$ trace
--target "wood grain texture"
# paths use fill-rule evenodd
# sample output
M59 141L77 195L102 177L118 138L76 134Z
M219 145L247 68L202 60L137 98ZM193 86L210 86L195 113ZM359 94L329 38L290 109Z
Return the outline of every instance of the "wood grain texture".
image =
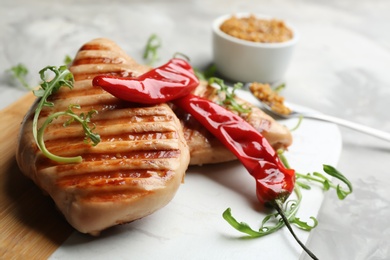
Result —
M0 259L46 259L53 253L72 232L72 228L55 208L54 204L49 197L45 196L37 186L20 172L15 159L15 154L19 129L21 123L25 114L33 102L35 98L31 92L0 112L1 123L0 128L0 241Z

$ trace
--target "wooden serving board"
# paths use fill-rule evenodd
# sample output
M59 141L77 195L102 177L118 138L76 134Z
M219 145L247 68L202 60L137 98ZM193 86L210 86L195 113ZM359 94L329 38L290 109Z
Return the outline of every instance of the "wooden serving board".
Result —
M56 209L50 198L44 195L40 189L30 180L22 174L17 165L15 158L19 128L25 114L32 104L35 98L33 94L29 93L17 101L6 108L0 111L1 124L0 125L0 259L47 259L65 240L72 233L73 229Z

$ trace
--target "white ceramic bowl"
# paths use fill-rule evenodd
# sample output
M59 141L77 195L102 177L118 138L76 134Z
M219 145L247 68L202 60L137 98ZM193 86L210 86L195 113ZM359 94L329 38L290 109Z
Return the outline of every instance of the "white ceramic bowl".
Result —
M212 25L213 33L213 58L218 72L224 77L233 81L250 82L273 83L282 80L289 65L293 52L294 47L298 40L298 34L295 28L290 24L285 22L286 26L293 32L293 38L285 42L277 43L261 43L242 40L227 34L220 30L220 26L224 21L233 15L224 15L214 20ZM252 14L247 13L233 14L238 17L247 17ZM271 19L272 17L258 15L254 14L256 18L265 19Z

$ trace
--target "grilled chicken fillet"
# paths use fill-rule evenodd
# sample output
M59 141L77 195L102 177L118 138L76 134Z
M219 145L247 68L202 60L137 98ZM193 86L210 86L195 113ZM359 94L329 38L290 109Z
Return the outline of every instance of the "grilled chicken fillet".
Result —
M189 115L177 110L175 114L167 104L152 106L142 106L121 101L99 88L92 86L92 79L99 74L136 77L148 71L149 67L138 64L113 42L106 39L96 39L82 46L70 67L75 79L74 89L62 88L50 98L55 107L45 107L40 116L39 125L52 113L66 110L70 104L77 104L81 106L79 113L97 109L98 113L91 118L96 127L94 131L101 135L101 142L94 147L83 142L84 134L81 125L73 124L65 128L61 125L67 118L58 118L45 131L45 144L52 153L62 156L82 156L83 162L76 164L61 164L53 162L42 155L37 146L32 135L32 119L35 109L35 105L30 109L23 122L19 137L19 145L16 158L22 172L33 180L38 186L52 197L59 209L71 225L81 232L96 235L101 231L111 226L132 221L147 216L167 204L173 197L183 179L191 157L191 164L217 163L237 159L222 144ZM265 136L274 148L286 148L292 143L291 135L287 129L257 108L252 107L251 113L242 116ZM206 84L200 84L194 93L215 101L217 97L214 89Z
M181 123L168 105L142 106L123 102L97 87L92 87L92 80L95 75L104 74L123 76L138 76L150 69L137 64L130 58L114 43L105 39L98 39L85 44L79 51L70 68L75 78L74 89L62 88L50 98L55 107L47 107L42 111L38 125L41 125L49 114L67 109L70 104L77 104L81 106L81 110L75 113L87 112L94 109L99 113L91 118L96 127L93 131L100 134L101 142L94 147L84 142L84 133L80 124L72 124L67 127L62 125L66 118L58 118L45 131L45 144L52 153L62 156L74 156L81 155L83 159L81 163L69 164L59 164L44 157L35 143L32 133L32 121L35 105L27 114L22 125L19 137L19 145L17 153L17 161L22 172L33 180L38 186L52 197L56 205L71 225L81 232L96 235L106 228L119 224L130 222L148 215L163 207L172 199L184 177L189 161L189 150L184 137Z

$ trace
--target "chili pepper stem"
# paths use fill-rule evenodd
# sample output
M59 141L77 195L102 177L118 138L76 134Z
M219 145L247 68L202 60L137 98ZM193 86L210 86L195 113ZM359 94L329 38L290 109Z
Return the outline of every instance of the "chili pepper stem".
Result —
M296 235L291 226L289 222L282 209L282 202L277 200L276 200L269 204L274 208L275 208L277 212L278 212L286 226L294 238L305 252L313 259L316 260L318 260L318 257L305 246Z

